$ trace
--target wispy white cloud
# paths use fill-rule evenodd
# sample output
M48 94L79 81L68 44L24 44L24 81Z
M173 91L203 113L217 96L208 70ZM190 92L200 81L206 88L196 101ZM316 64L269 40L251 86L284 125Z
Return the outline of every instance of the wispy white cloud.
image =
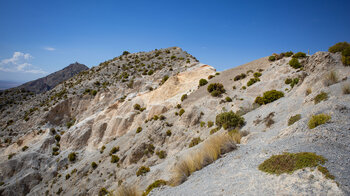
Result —
M11 58L1 60L0 63L0 71L9 72L19 72L26 73L41 74L45 74L46 72L41 69L39 69L35 68L31 63L28 62L33 58L29 53L15 52L14 53Z
M48 51L55 51L56 49L52 47L45 47L44 49Z

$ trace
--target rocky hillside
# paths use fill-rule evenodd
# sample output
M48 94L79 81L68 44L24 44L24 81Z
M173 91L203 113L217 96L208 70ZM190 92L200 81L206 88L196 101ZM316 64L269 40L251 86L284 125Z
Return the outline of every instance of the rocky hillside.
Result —
M217 73L213 67L198 62L194 57L177 47L131 54L127 52L79 74L59 85L50 91L32 96L21 104L6 105L1 112L2 141L0 152L0 195L98 195L111 194L124 195L128 191L145 191L144 194L159 195L235 195L279 195L283 194L318 195L350 195L350 141L350 100L349 67L343 65L341 53L319 52L311 56L300 53L294 55L287 53L262 58L238 67Z
M24 89L31 92L38 93L46 92L46 91L50 90L56 86L60 83L70 78L79 73L88 69L90 69L85 65L77 62L72 64L71 64L63 69L53 73L49 75L39 79L25 83L17 87L19 89Z

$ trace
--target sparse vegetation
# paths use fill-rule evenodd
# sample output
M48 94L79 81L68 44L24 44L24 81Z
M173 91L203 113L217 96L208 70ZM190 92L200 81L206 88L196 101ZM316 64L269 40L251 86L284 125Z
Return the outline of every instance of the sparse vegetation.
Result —
M22 146L22 151L26 151L29 147L28 146L24 146L23 148Z
M283 97L284 97L284 93L280 91L275 90L272 90L264 92L263 97L258 96L257 98L256 96L255 103L256 103L260 105L267 104L275 101Z
M254 84L255 83L260 81L260 79L256 77L253 78L252 78L247 82L247 86L250 86Z
M100 189L98 195L98 196L102 196L109 195L110 194L108 190L104 187L103 187L101 188Z
M194 172L201 169L207 165L211 164L213 162L218 159L221 155L236 149L236 147L231 137L227 134L215 134L204 141L202 145L198 149L186 155L175 165L174 172L170 184L176 186L182 183Z
M149 167L141 166L136 173L137 176L144 175L150 171L150 168Z
M212 121L208 121L207 124L208 128L212 127L214 124Z
M157 151L156 154L160 159L162 159L166 158L166 154L167 155L165 151L161 150L162 151Z
M298 69L302 67L302 66L299 61L298 59L293 57L289 62L289 65L295 69Z
M140 133L142 131L142 127L138 127L136 131L136 133Z
M225 90L223 85L219 83L212 83L211 85L210 83L207 89L208 92L211 93L212 96L217 97L221 95L221 94L226 92L226 90Z
M207 84L209 82L205 79L200 79L199 82L199 86L203 86Z
M298 115L291 116L288 121L288 126L292 125L293 124L301 119L301 115L300 114L296 114Z
M342 50L342 61L345 66L349 66L350 64L350 47L349 45L346 49L345 48L343 52Z
M267 173L281 175L279 174L286 173L290 174L299 169L302 169L308 167L315 167L319 165L320 164L324 164L327 160L323 157L310 152L302 152L298 153L285 153L281 155L274 155L269 158L259 165L259 170L260 170Z
M149 185L143 194L145 196L149 194L154 188L156 188L167 185L167 182L163 180L156 180L156 181Z
M111 155L111 163L117 163L120 159L117 155Z
M226 97L225 100L227 102L232 102L232 99L230 97Z
M271 56L269 56L268 60L271 61L275 61L276 59L277 58L273 55Z
M289 57L293 55L294 53L291 51L287 51L289 52L285 52L284 55L284 56Z
M307 96L312 93L312 89L311 88L307 88L305 93L306 95Z
M204 127L205 126L205 122L201 121L200 123L200 127Z
M262 74L259 72L255 72L253 76L256 78L260 77Z
M314 99L314 103L317 104L321 102L321 101L325 101L328 100L328 93L325 93L324 91L320 91L322 92L318 94Z
M12 153L8 155L8 160L12 159L13 156L15 156L15 153Z
M246 78L246 74L242 73L234 77L234 81L236 81Z
M222 127L226 130L227 129L229 130L242 127L245 123L245 122L244 118L237 114L232 111L228 112L225 112L221 113L216 116L216 124L218 127Z
M171 130L167 130L166 133L167 136L171 136L172 134Z
M141 196L141 194L137 187L135 185L131 186L128 186L122 185L120 186L119 186L116 192L116 195L119 196Z
M337 83L338 82L338 78L337 73L333 70L334 71L329 71L331 72L327 73L325 78L324 83L325 86L329 86Z
M318 166L317 168L320 172L324 174L324 176L328 179L332 179L333 181L335 177L331 174L327 168L322 166Z
M96 169L98 165L97 164L96 162L92 162L91 165L92 168L95 169Z
M161 83L162 84L164 84L169 78L169 76L167 75L165 75L162 80Z
M119 146L115 146L117 147L114 147L111 149L109 154L111 155L114 154L119 151Z
M181 98L181 101L185 101L183 100L187 99L187 94L183 94Z
M190 143L189 146L190 148L197 145L201 142L202 142L201 138L199 137L195 137L197 138L193 138Z
M184 114L185 110L183 109L181 109L178 114L180 116L182 116Z
M59 142L61 138L60 135L56 134L55 136L55 140L58 142Z
M68 155L68 159L70 162L74 162L76 159L76 154L77 153L73 152Z
M70 174L66 174L65 179L67 180L71 177Z
M338 43L337 43L334 45L330 47L329 47L328 51L332 53L341 52L343 52L346 48L350 47L350 44L346 42L340 42Z
M317 115L313 115L309 121L308 123L308 127L311 129L312 129L318 126L326 123L331 120L331 116L326 114L319 114Z
M291 57L296 58L302 58L306 57L306 54L302 52L298 52Z
M349 94L350 94L350 83L345 83L344 85L343 83L342 90L344 95Z

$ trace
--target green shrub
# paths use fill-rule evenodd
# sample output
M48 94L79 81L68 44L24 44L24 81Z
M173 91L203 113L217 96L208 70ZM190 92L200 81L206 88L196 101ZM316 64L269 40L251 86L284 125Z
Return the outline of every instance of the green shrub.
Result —
M294 78L291 83L290 85L291 87L292 88L299 83L299 78Z
M214 75L209 75L208 78L209 80L215 77Z
M167 136L171 136L172 134L171 130L167 130L166 133Z
M230 97L226 97L225 100L227 102L232 102L232 99Z
M105 146L104 144L101 148L100 153L102 154L104 151L106 147Z
M202 142L201 138L199 137L195 137L197 138L193 138L190 143L189 146L190 148L197 145L201 142Z
M137 176L144 175L150 171L150 168L149 167L141 166L136 173Z
M138 127L136 131L136 133L140 133L142 131L142 127Z
M162 159L166 158L166 152L164 151L157 151L156 154L160 159Z
M242 86L242 89L245 90L246 88L246 86Z
M116 163L120 160L118 156L116 155L111 155L111 163Z
M102 187L99 191L98 196L103 196L111 194L110 193L106 188Z
M133 106L135 110L141 110L141 106L138 104L136 104Z
M199 82L199 86L203 86L207 84L209 82L205 79L200 79Z
M311 129L312 129L318 126L326 123L330 120L331 120L331 116L326 114L320 114L318 115L313 115L309 121L308 123L308 127Z
M276 59L277 58L273 55L271 56L269 56L268 60L271 61L275 61Z
M185 101L183 100L187 99L188 95L187 97L187 94L183 94L181 98L181 101Z
M289 57L293 55L293 52L291 51L287 51L289 52L286 52L283 54L287 57Z
M225 112L221 113L216 116L216 125L219 127L223 127L225 130L228 129L230 130L238 127L239 128L245 125L245 119L239 115L235 113L232 111L229 112Z
M92 168L95 169L96 169L98 165L97 164L96 162L92 162L91 165Z
M350 64L350 46L346 48L345 48L343 52L342 50L342 61L345 66L349 66Z
M155 72L153 70L149 70L147 74L150 75L151 75Z
M291 84L293 80L291 78L287 78L285 81L285 84Z
M204 127L205 126L205 122L201 121L200 123L200 127Z
M343 52L346 48L350 47L350 44L346 42L340 42L338 43L337 43L329 48L328 51L332 53L341 52Z
M178 115L181 116L182 116L185 111L186 110L182 109L180 110Z
M208 92L211 93L212 96L217 97L221 95L221 94L226 92L226 90L225 90L223 85L219 83L213 83L209 85L207 89Z
M67 174L65 177L66 181L67 180L71 177L70 174Z
M171 56L171 58L172 60L177 58L175 57L177 56L172 55L174 56Z
M276 174L279 175L283 173L287 173L290 174L299 169L302 169L308 167L315 167L319 165L320 164L324 164L326 160L324 157L314 154L316 153L306 152L301 152L299 153L285 153L281 155L274 155L269 158L259 165L259 170L272 174Z
M321 101L325 101L328 100L328 94L323 91L317 95L314 99L314 103L317 104L321 102Z
M167 182L163 180L156 180L156 181L149 185L145 191L143 195L145 195L145 196L149 194L154 188L156 188L167 185Z
M74 162L76 159L76 154L77 153L73 152L68 155L68 159L70 162Z
M329 170L325 167L321 166L318 166L317 168L320 172L324 174L327 179L332 179L333 181L335 177L331 174L330 174Z
M55 146L55 147L52 148L52 151L55 152L59 151L59 148Z
M253 76L256 77L256 78L261 76L262 74L259 72L255 72Z
M94 90L90 93L94 96L97 94L97 90Z
M127 51L124 51L122 55L127 55L131 53Z
M22 146L22 151L26 151L29 147L28 146L24 146L23 148Z
M350 94L350 83L346 83L342 85L342 90L344 95Z
M164 84L169 78L169 76L167 75L165 75L162 80L161 83L162 84Z
M272 90L264 92L263 97L258 96L257 98L256 96L255 103L256 103L260 105L267 104L279 99L283 97L284 97L284 93L280 91L275 90Z
M297 58L294 58L294 57L289 61L289 65L295 69L298 69L302 67L300 63Z
M221 129L218 127L215 128L211 129L210 131L210 135L214 134L215 133Z
M15 156L15 153L12 153L8 155L8 160L12 159L13 156Z
M298 115L291 116L288 121L288 126L292 125L293 124L301 119L301 115L300 114L296 114Z
M254 84L255 83L260 81L260 79L255 77L256 78L252 78L247 82L247 86L250 86Z
M299 52L295 54L291 57L296 58L302 58L306 57L306 54L302 52Z
M111 155L114 154L119 151L119 146L115 147L114 147L111 149L109 154Z
M56 134L55 136L55 140L58 142L59 142L61 138L60 135Z
M212 127L214 124L212 121L208 121L207 124L208 128Z
M234 77L234 81L236 81L246 78L246 74L242 73L241 74Z

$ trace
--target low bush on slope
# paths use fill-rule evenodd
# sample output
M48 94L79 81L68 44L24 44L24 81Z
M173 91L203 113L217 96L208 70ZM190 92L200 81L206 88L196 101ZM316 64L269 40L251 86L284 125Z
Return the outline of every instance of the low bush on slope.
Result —
M296 58L302 58L306 57L306 54L302 52L298 52L291 57Z
M245 119L239 115L235 113L232 111L228 112L225 112L221 113L216 116L216 122L215 122L218 127L222 127L226 130L227 129L231 130L236 128L240 128L240 127L244 126L245 122Z
M156 181L149 185L142 195L145 196L149 194L154 188L156 188L167 185L167 182L163 180L156 180Z
M305 168L308 167L316 167L320 165L320 164L324 164L327 160L323 157L310 152L302 152L298 153L285 153L281 155L274 155L269 158L259 165L259 170L260 170L267 173L281 175L279 174L286 173L290 174L299 169Z
M173 171L174 171L170 184L176 186L184 182L193 172L197 171L210 164L219 158L223 154L227 153L237 148L232 138L226 133L224 134L217 134L210 137L206 140L195 150L183 157L175 166Z
M293 57L289 62L289 65L295 69L298 69L302 67L302 66L299 61L298 59Z
M300 114L296 114L298 115L291 116L288 121L288 126L292 125L293 124L301 119L301 115Z
M211 85L210 83L207 89L208 92L211 93L212 96L217 97L221 95L221 94L226 92L226 90L225 90L223 85L220 83L212 83Z
M309 121L308 123L308 127L311 129L312 129L318 126L326 123L330 120L331 120L331 116L326 114L320 114L318 115L313 115Z
M205 79L200 79L199 82L199 86L203 86L207 84L209 82Z
M121 185L116 191L116 195L119 196L141 196L141 193L136 186L136 185L129 186L123 185Z
M346 42L340 42L332 46L327 50L332 53L341 52L342 56L342 61L344 65L349 66L350 64L350 44Z
M321 101L325 101L328 100L328 94L322 91L322 92L317 95L314 99L314 103L317 104L321 102Z
M284 93L280 91L275 90L272 90L264 92L262 97L258 96L257 98L256 96L255 103L256 103L260 105L267 104L277 100L283 97L284 97Z

